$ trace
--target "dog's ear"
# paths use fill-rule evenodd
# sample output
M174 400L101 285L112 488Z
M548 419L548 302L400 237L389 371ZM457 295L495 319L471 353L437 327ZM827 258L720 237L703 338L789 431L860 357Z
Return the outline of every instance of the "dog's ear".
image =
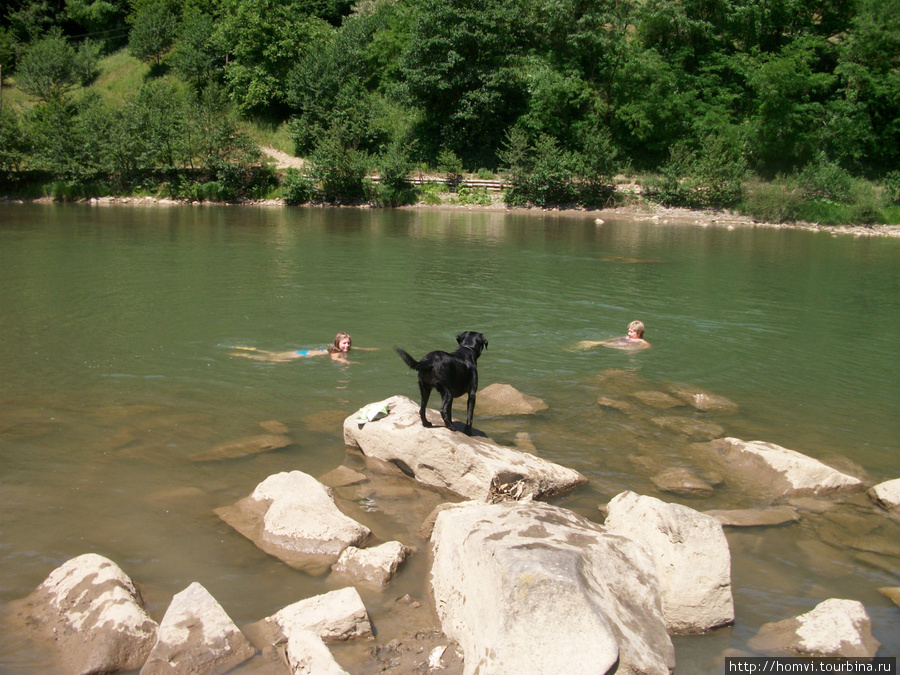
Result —
M456 336L457 343L461 345L463 341L466 337L468 335L469 331L464 331L460 333Z

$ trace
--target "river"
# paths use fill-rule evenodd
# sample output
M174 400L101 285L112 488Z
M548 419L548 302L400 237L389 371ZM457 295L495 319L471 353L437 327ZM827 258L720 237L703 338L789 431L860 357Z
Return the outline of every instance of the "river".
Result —
M459 330L483 331L490 343L479 362L481 387L500 381L547 402L549 410L529 418L486 418L475 412L475 426L507 446L525 437L541 457L585 473L590 483L556 502L600 523L599 506L626 489L705 510L764 505L720 487L704 498L661 493L650 478L662 468L687 465L690 437L598 405L598 396L611 395L608 373L626 370L648 389L663 391L673 383L704 389L737 403L737 412L702 415L684 410L676 413L718 423L728 436L776 443L857 473L871 484L900 477L900 239L773 228L700 226L612 220L598 226L590 214L514 213L459 210L379 210L225 206L0 204L0 605L25 596L68 558L92 551L113 559L140 586L153 619L160 620L172 596L198 580L212 593L239 626L267 616L289 603L336 587L328 577L309 577L269 557L215 516L214 509L242 499L270 474L297 469L318 477L342 464L363 468L342 444L341 421L367 403L401 393L417 400L416 378L392 349L398 345L417 357L435 349L453 350ZM710 635L675 638L678 675L718 673L723 650L744 648L763 623L793 617L834 596L864 602L884 656L900 655L900 610L876 589L900 584L900 525L859 496L824 512L805 512L799 523L770 528L728 529L737 622ZM395 599L407 593L429 606L427 543L418 538L420 520L433 504L426 498L403 503L403 485L341 498L381 539L396 538L419 549L386 591L363 595L381 639L390 639L387 616ZM321 358L269 363L236 357L235 346L274 350L318 348L329 344L337 331L348 331L358 347L348 365ZM272 421L284 426L292 443L276 451L220 461L193 461L211 448L264 433ZM48 656L0 634L0 673L46 673L53 669ZM652 348L638 353L572 349L577 342L622 335L632 318L644 321Z

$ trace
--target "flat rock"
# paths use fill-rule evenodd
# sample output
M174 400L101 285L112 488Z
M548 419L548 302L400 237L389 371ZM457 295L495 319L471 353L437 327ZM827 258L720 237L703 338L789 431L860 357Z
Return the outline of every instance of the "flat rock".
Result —
M773 508L755 509L713 510L704 511L705 514L715 518L725 526L740 527L773 526L800 521L800 514L790 507L771 507Z
M572 673L668 675L675 665L673 647L662 616L659 586L653 561L644 545L616 534L565 509L538 502L507 502L492 505L469 502L443 509L438 513L432 538L433 551L432 584L435 603L445 634L458 642L464 653L465 673Z
M641 408L634 403L618 398L607 396L600 396L597 401L601 407L618 411L629 416L633 416L642 412Z
M199 675L224 673L254 656L257 651L234 623L221 606L203 586L195 582L174 596L160 624L157 641L141 671L140 675Z
M14 619L58 651L67 668L76 673L103 673L139 669L145 662L157 638L158 626L145 611L141 597L130 578L112 561L100 555L89 553L71 559L56 569L27 598L9 604Z
M191 455L190 459L195 462L218 461L243 457L279 449L292 444L291 438L283 435L265 434L238 439L218 445L208 450Z
M346 547L361 545L370 535L369 529L343 514L336 506L330 489L320 483L313 477L299 471L277 473L259 484L251 494L233 505L214 510L219 517L266 552L293 567L314 574L324 573L335 562Z
M360 485L369 481L368 477L359 472L342 465L319 477L319 481L325 485L332 488L346 487L354 485Z
M772 443L760 441L745 441L735 438L722 438L705 443L696 443L691 446L704 460L711 461L722 470L726 481L737 487L762 491L769 496L789 497L830 495L864 490L864 483L857 478L840 472L815 459Z
M533 497L538 498L565 492L585 482L586 478L580 473L515 449L502 446L487 438L466 435L440 426L425 429L420 422L418 405L406 396L396 396L376 404L387 405L390 414L380 419L360 425L353 415L344 420L344 440L347 445L358 449L365 455L394 465L407 475L428 486L449 491L470 499L489 500L498 485L516 485L515 492L520 498ZM428 410L428 420L441 425L438 411Z
M679 633L697 633L734 622L734 609L731 585L731 558L727 540L719 521L680 504L667 503L655 498L628 491L618 495L608 503L605 524L610 530L644 543L651 549L662 593L663 614L669 631Z
M548 405L540 398L523 394L509 384L494 383L485 387L477 392L476 403L476 414L492 417L511 415L530 415L547 409Z
M756 635L747 642L751 649L767 655L811 656L816 657L852 657L873 658L881 645L871 634L871 620L861 602L834 598L822 602L809 612L787 620L764 624Z

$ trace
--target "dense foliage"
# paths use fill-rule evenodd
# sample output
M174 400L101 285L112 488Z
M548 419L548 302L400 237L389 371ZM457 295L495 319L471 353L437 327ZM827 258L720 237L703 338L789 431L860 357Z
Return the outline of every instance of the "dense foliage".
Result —
M29 96L25 104L0 115L0 161L5 169L41 171L66 182L103 181L120 188L162 180L170 192L245 198L271 189L276 179L240 128L249 121L287 129L297 154L309 158L307 173L288 175L283 187L293 201L373 199L392 205L413 198L406 176L416 165L437 169L451 160L462 170L504 172L511 204L607 204L616 172L651 174L644 191L662 203L695 207L771 206L785 218L802 216L793 203L895 202L900 142L900 0L380 0L85 0L29 0L0 3L0 64L4 78ZM117 103L91 93L100 54L125 49L152 66L145 84ZM365 176L378 172L384 179L374 187ZM857 217L871 220L874 206Z

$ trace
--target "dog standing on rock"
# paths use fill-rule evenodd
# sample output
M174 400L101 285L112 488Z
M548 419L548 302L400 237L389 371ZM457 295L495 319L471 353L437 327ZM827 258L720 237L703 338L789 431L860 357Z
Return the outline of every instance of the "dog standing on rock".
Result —
M459 346L454 352L432 351L417 361L401 348L395 348L399 355L408 366L418 372L418 382L421 398L420 417L424 427L434 426L426 420L426 408L432 389L436 389L441 396L441 416L447 428L453 430L451 412L452 400L468 392L467 417L464 432L470 436L478 383L477 360L483 350L487 348L488 342L482 333L471 331L464 331L455 336Z

